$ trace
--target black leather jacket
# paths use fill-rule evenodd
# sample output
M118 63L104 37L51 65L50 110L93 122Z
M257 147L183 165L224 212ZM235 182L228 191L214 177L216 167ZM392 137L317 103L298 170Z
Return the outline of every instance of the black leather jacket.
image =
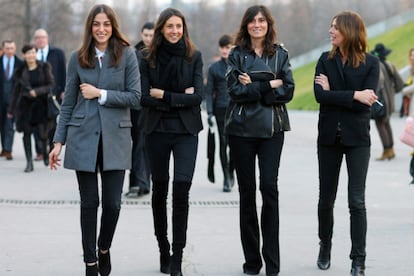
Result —
M228 105L230 98L228 92L226 76L227 67L228 67L226 59L221 58L220 60L214 63L209 67L208 72L208 76L205 94L207 110L208 115L213 114L217 116L215 112L216 109L226 109Z
M278 44L275 44L276 54L271 56L259 58L253 51L248 52L243 50L237 46L232 49L228 59L229 66L227 74L227 82L231 99L226 113L225 126L226 134L235 136L269 138L273 136L275 132L287 131L291 129L285 103L289 102L293 97L294 87L294 82L287 50ZM238 75L241 72L248 72L253 82L245 86L238 81ZM283 85L276 89L270 88L269 79L279 79L283 80Z

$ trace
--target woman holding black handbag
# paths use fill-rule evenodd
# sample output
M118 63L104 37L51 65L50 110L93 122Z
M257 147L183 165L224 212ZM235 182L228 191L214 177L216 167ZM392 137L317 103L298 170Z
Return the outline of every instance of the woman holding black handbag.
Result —
M350 232L352 245L349 257L352 261L351 270L351 276L365 276L366 241L367 223L365 201L365 194L366 180L370 156L370 108L378 98L374 92L378 85L379 75L379 60L366 52L367 46L367 41L365 24L360 15L352 11L343 11L334 16L330 24L329 31L332 47L330 51L322 53L315 68L314 92L316 100L320 105L319 112L317 150L319 169L319 190L318 213L320 247L317 262L317 266L322 270L329 269L331 262L331 254L334 220L334 208L342 161L346 160L348 179L348 201L350 217Z
M231 70L228 76L228 86L231 99L226 114L225 131L229 138L230 151L236 171L239 186L240 202L240 223L241 239L245 260L243 267L243 273L252 275L260 273L262 262L260 250L260 229L263 239L262 253L266 266L266 275L278 275L280 268L279 245L278 173L281 154L284 142L284 131L290 130L289 121L285 104L293 98L294 82L289 61L287 50L279 44L275 44L277 38L272 15L267 7L260 5L255 5L247 9L242 19L235 43L236 46L229 55L228 62ZM263 201L260 228L257 216L255 162L258 157L260 176L260 190Z

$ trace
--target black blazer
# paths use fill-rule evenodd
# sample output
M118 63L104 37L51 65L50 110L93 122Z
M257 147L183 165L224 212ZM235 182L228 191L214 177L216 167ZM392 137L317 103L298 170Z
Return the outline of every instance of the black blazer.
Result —
M354 91L368 89L376 90L379 79L379 62L377 58L369 54L366 54L366 61L360 64L358 68L354 68L347 63L344 67L338 54L332 59L328 59L328 52L324 52L319 59L315 71L315 75L324 74L328 77L330 87L330 91L324 91L321 86L314 83L314 91L316 100L320 105L320 109L318 127L318 144L327 145L331 145L335 143L338 127L340 127L343 144L349 146L370 146L370 107L353 99Z
M16 56L15 57L15 61L12 76L12 89L9 91L3 91L3 83L5 80L5 74L3 66L3 59L5 55L3 54L0 58L0 102L1 104L5 103L6 108L10 103L13 92L13 88L15 84L15 80L14 76L17 69L24 65L24 62Z
M53 91L57 98L60 103L61 99L61 94L64 90L65 89L66 77L66 61L64 53L61 49L53 47L49 47L49 50L47 58L47 62L51 65L52 69L52 73L54 78L55 84Z
M203 129L200 105L202 101L203 90L202 57L200 51L195 51L191 62L184 61L182 67L183 84L180 84L183 88L194 87L194 94L184 94L184 91L164 91L171 96L169 102L159 99L155 99L149 95L150 87L159 88L160 74L158 65L156 68L150 68L146 59L140 59L141 84L142 94L141 101L142 109L139 123L145 134L151 133L156 127L161 117L163 112L167 112L172 108L178 109L178 113L187 131L191 134L196 134Z

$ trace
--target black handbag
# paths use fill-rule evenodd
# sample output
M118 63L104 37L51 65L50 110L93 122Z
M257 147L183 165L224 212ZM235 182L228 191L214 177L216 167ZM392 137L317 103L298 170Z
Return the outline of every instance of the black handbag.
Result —
M207 171L208 176L208 180L212 183L216 182L215 181L214 169L215 155L215 136L214 132L209 126L208 132L207 147L208 167L208 173Z
M47 101L47 113L48 119L56 119L57 117L60 113L60 106L57 100L56 101L56 97L51 90L50 92L49 90Z
M379 99L378 101L382 103L382 105L381 105L378 103L374 103L371 107L371 119L378 120L379 120L385 117L387 113L386 112L386 107L383 103L383 100Z

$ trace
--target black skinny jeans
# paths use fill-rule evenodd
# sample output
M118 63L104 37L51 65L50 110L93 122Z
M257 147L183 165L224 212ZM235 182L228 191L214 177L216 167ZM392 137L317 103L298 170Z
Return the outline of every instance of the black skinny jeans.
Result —
M219 143L220 158L222 169L225 178L226 176L227 178L226 172L230 173L231 175L233 174L234 166L232 161L228 152L228 139L224 132L224 125L226 108L217 108L214 113L216 119L219 137L219 139L220 145Z
M279 217L278 194L278 173L281 154L284 142L284 132L277 133L271 138L249 138L234 136L229 136L229 143L233 161L235 166L239 188L240 200L240 220L241 240L245 258L245 263L243 267L245 270L258 271L262 266L260 251L260 233L257 214L256 199L256 186L255 161L257 155L260 174L260 183L259 187L262 197L261 226L263 241L262 253L266 266L266 274L278 273L280 269L279 236Z
M173 245L172 243L173 254L181 254L186 242L189 203L188 202L189 194L194 172L197 153L198 141L198 136L187 134L178 134L153 132L147 136L146 141L147 150L149 157L151 173L153 185L152 204L155 232L161 252L166 253L169 249L169 243L167 237L167 213L166 209L168 190L170 159L172 153L174 160L174 166L172 202Z
M319 221L319 237L322 243L326 244L330 244L332 239L334 219L333 212L337 191L339 177L342 160L344 155L346 160L348 176L348 202L350 214L350 226L352 247L351 249L350 258L359 265L364 265L365 257L367 223L365 201L365 186L368 167L370 156L370 146L356 147L346 147L339 142L335 145L329 146L318 145L319 174L320 181L319 190L318 217Z
M104 250L110 249L111 245L118 220L121 207L121 198L125 172L124 170L101 171L103 162L102 157L102 148L100 143L98 153L98 165L97 167L100 171L102 186L102 210L100 228L98 242L98 248ZM85 263L92 263L97 261L96 252L96 248L97 216L97 212L99 204L98 181L98 172L92 172L76 171L81 201L80 208L80 217L82 237L82 243Z

